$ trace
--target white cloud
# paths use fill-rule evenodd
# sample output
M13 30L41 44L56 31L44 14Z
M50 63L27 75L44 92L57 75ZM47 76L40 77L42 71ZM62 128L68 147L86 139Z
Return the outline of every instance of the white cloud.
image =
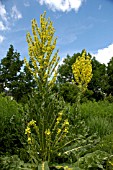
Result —
M3 23L4 22L0 21L0 31L2 31L8 29Z
M0 43L2 43L4 41L5 37L1 35L0 36Z
M57 10L65 12L65 11L69 11L73 9L77 12L81 6L83 2L84 1L86 0L37 0L41 5L45 4L48 5L51 10L56 11Z
M95 56L96 59L101 63L108 64L108 63L113 56L113 44L110 44L108 47L101 49L98 50L97 53L91 55L94 56Z
M7 22L7 13L5 8L5 4L4 6L0 1L0 15L2 19L3 20Z
M12 8L11 15L12 18L16 20L21 19L22 18L22 14L19 12L15 4Z

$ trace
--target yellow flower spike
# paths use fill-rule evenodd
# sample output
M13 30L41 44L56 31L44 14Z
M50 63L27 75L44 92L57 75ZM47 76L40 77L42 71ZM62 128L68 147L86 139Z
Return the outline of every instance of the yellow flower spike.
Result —
M82 88L83 91L85 91L89 82L91 81L92 75L92 69L91 60L89 56L86 56L86 51L83 52L81 57L79 56L76 60L76 62L72 65L72 69L76 83L77 83L79 88Z
M57 74L58 73L54 73L56 66L57 68L59 58L58 55L58 51L52 56L54 50L56 46L57 37L56 39L54 36L55 30L52 23L49 18L47 20L45 17L46 13L45 13L40 16L40 27L38 27L38 25L35 19L32 20L32 30L33 38L28 31L28 34L27 32L26 39L28 43L28 52L30 57L31 63L33 66L32 68L27 61L25 63L28 68L33 75L37 83L42 83L41 84L44 88L46 83L46 85L48 84L49 86L47 87L52 88L56 80ZM38 84L38 86L40 87L40 91L42 89L40 85ZM45 74L46 72L47 74L47 75Z

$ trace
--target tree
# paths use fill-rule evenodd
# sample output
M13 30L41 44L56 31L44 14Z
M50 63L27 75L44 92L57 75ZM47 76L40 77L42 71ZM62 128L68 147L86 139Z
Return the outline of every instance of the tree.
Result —
M107 93L108 85L108 79L106 66L105 64L101 64L100 62L95 59L95 57L93 57L92 60L92 64L93 76L90 83L89 82L88 89L93 91L93 99L94 97L97 101L102 99L104 98L106 91Z
M10 45L10 47L5 58L2 59L0 65L0 75L1 83L0 92L6 92L14 97L15 97L15 93L17 88L18 88L18 84L21 68L23 64L23 60L20 60L20 53L16 52L14 52L14 48L13 45Z
M2 59L0 65L0 81L1 79L0 88L0 92L5 92L7 96L8 95L14 96L13 97L14 99L19 102L27 102L27 98L28 96L36 86L35 79L34 81L33 76L27 67L23 65L24 63L24 61L22 60L20 60L20 53L14 51L14 49L13 45L10 45L10 47L5 58ZM31 61L29 61L29 63L31 66L32 67Z
M107 68L108 82L109 85L107 93L109 94L107 95L111 94L113 97L113 57L112 57L108 64Z
M29 97L27 96L31 95L31 94L37 86L36 82L33 77L33 76L29 70L25 65L24 67L20 74L18 82L18 87L17 91L15 95L17 95L16 98L17 100L18 98L18 101L22 103L26 103L27 102ZM29 61L29 66L30 64L32 68L32 64L30 60Z

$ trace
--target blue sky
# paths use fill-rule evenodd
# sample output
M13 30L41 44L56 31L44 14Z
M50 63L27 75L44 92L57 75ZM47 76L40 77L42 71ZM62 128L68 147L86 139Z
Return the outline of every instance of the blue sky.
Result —
M40 25L39 21L40 15L45 11L47 12L46 17L50 17L53 22L54 27L56 30L55 36L59 37L58 38L57 43L57 47L59 50L59 55L62 61L68 53L71 57L75 53L81 52L85 48L87 52L91 53L98 60L102 63L107 64L113 55L113 0L0 0L0 59L2 59L6 54L11 43L14 47L14 49L18 51L21 55L21 59L28 56L27 44L26 39L26 34L29 30L31 33L31 21L34 17Z

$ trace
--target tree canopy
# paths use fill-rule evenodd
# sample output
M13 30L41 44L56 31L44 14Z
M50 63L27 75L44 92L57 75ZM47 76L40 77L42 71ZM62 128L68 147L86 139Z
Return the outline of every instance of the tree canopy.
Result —
M10 45L10 47L7 53L6 57L5 57L1 60L0 67L0 81L1 79L0 88L0 92L4 92L8 95L9 95L13 96L15 100L19 101L23 98L27 98L24 96L26 96L31 92L33 87L35 87L35 83L32 76L27 67L23 65L24 63L24 61L20 59L20 52L19 54L16 50L15 52L14 49L13 45Z

